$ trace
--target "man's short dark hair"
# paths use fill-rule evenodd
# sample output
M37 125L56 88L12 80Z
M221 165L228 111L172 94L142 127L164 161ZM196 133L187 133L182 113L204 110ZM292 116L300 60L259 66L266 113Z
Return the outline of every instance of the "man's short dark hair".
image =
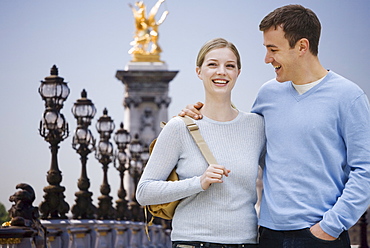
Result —
M300 5L287 5L276 9L267 15L261 22L259 26L260 31L265 31L273 27L276 29L280 25L285 33L285 37L289 42L290 47L293 48L300 39L304 38L308 39L310 45L309 47L310 51L313 55L317 56L321 29L321 25L319 20L315 13L311 10Z

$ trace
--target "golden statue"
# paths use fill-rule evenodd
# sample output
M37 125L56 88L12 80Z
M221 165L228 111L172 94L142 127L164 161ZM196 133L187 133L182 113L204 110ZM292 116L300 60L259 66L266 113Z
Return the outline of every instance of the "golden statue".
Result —
M134 40L129 44L133 46L129 51L129 54L132 54L134 62L160 62L159 55L162 51L158 43L158 28L163 22L166 18L169 12L165 10L158 22L155 18L160 6L165 0L159 0L152 8L149 13L149 17L146 17L146 7L143 1L136 2L135 5L138 9L130 4L129 5L133 12L134 17L135 21L135 31Z

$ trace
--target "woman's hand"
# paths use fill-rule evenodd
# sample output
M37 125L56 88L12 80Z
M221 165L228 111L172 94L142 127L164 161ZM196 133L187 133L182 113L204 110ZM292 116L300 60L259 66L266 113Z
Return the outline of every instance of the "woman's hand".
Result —
M194 119L202 119L202 116L199 110L203 107L203 103L199 102L197 102L197 103L193 105L191 104L187 105L178 115L184 117L186 115Z
M211 184L216 183L221 183L223 182L222 178L225 174L226 178L230 172L230 170L226 169L224 166L216 164L210 164L207 169L200 178L201 187L205 190L207 190L210 186Z

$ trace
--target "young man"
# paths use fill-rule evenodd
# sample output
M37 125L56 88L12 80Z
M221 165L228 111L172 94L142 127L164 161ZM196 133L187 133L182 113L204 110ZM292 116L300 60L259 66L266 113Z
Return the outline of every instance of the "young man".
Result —
M260 228L260 248L290 248L351 247L347 230L354 225L370 204L370 115L368 99L365 94L357 85L332 71L328 71L321 65L317 55L321 26L317 16L311 10L299 5L287 5L274 10L262 20L259 26L264 38L264 45L267 49L265 61L275 68L276 78L264 84L257 95L252 111L264 116L267 142L267 151L263 178L264 190L261 205L259 224ZM195 116L186 110L187 115ZM193 108L194 113L200 114Z
M263 19L259 26L264 38L264 45L267 49L265 61L275 68L276 78L262 86L251 111L260 114L265 118L267 145L266 166L264 170L264 192L261 205L260 223L260 247L350 247L347 231L360 217L370 204L370 117L368 100L364 92L354 83L331 71L327 71L321 64L317 56L321 25L316 15L310 10L298 5L288 5L274 10Z

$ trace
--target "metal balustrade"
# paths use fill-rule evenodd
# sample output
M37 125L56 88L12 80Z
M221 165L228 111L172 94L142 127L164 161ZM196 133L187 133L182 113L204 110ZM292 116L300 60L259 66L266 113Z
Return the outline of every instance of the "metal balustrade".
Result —
M124 221L104 220L42 220L41 224L47 228L46 243L47 248L171 248L170 234L170 230L166 230L160 225L153 225L148 228L149 232L150 240L145 232L145 223L141 222ZM33 238L36 234L34 230L30 228L14 227L0 228L0 248L30 248L43 247L44 245L37 245Z

